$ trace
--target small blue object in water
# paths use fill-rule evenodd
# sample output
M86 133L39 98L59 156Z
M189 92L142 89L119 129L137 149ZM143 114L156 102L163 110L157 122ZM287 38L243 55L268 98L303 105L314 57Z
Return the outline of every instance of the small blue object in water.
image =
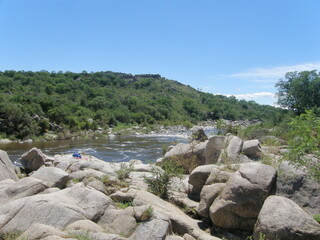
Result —
M81 154L79 153L74 153L72 156L76 158L82 158Z

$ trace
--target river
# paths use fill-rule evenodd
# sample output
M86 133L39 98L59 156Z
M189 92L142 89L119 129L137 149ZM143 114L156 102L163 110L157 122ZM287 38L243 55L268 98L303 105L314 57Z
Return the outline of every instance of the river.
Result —
M155 161L163 155L163 148L167 147L173 144L180 143L184 143L188 142L189 131L184 132L165 134L125 135L116 136L113 138L105 138L81 140L66 140L44 141L35 142L27 143L29 142L19 143L15 142L6 144L0 144L0 149L6 151L12 161L18 160L22 154L34 147L41 149L46 155L53 156L57 154L79 153L91 155L108 162L119 162L128 161L132 159L138 159L146 163ZM209 135L213 134L214 130L212 129L205 129L206 134Z

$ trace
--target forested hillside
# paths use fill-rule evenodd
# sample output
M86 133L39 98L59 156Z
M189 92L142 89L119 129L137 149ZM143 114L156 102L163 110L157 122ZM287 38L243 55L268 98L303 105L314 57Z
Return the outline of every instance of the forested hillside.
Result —
M62 72L52 72L42 71L38 72L24 71L5 71L0 73L0 134L4 137L14 137L22 139L27 137L40 135L49 130L59 131L59 129L66 128L75 131L90 129L105 128L119 124L152 124L157 123L169 125L193 122L201 120L222 118L231 120L242 119L260 119L264 120L281 116L281 110L270 106L259 105L252 101L237 100L233 97L220 96L201 92L175 81L165 79L159 75L137 75L109 72L82 73Z

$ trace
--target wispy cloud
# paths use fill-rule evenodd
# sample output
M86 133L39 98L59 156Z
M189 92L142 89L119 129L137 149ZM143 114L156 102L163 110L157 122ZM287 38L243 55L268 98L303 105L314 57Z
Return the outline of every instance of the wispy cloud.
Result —
M250 69L246 71L227 75L224 76L226 77L236 78L263 83L261 82L267 83L276 82L281 78L288 72L301 71L310 71L316 69L320 70L320 62L313 62L309 63L305 63L296 65L286 66L280 66L269 68L256 68Z
M252 100L254 100L264 98L275 98L275 94L270 92L260 92L256 93L240 94L226 94L226 96L234 96L239 99Z

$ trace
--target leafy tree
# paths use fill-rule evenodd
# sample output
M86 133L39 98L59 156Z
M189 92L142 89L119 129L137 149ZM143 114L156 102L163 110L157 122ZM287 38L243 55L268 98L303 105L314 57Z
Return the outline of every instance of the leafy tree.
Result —
M290 124L289 139L288 146L289 150L285 157L290 162L297 167L306 167L310 174L310 176L320 182L320 160L319 162L320 154L320 118L316 116L312 110L307 110L305 114L295 117Z
M276 86L278 89L277 97L278 95L278 104L283 107L293 110L299 114L305 112L306 109L310 109L314 107L320 107L320 73L317 73L315 69L314 71L290 72L285 75L285 79L280 79Z

